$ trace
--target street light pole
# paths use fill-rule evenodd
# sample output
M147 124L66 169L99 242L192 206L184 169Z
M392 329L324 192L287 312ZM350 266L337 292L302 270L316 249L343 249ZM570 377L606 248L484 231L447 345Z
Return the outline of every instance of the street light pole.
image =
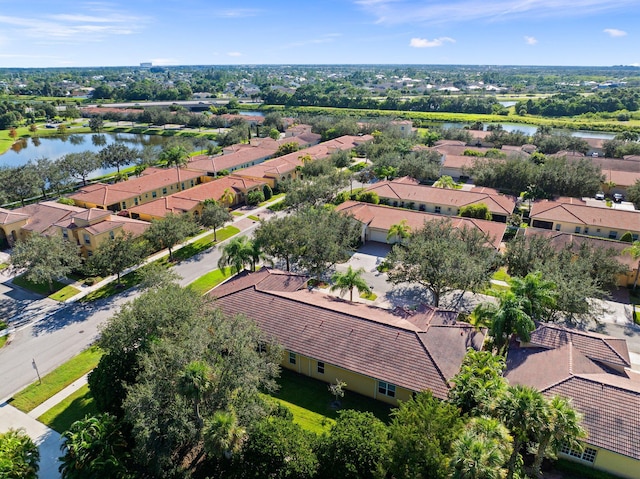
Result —
M33 358L32 361L32 365L36 372L38 377L39 383L40 384L42 383L41 379L35 360L35 358Z

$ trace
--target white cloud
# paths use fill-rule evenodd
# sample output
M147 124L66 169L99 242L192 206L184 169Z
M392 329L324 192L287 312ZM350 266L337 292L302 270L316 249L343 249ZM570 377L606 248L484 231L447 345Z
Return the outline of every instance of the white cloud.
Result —
M538 41L535 37L529 36L524 36L525 43L529 45L534 45L538 43Z
M235 52L228 52L227 55L231 57L238 57L242 56L242 53L233 51Z
M594 15L616 10L623 12L638 6L638 0L573 0L569 2L558 0L497 0L490 2L478 2L474 0L434 0L427 2L423 0L352 0L360 7L375 18L375 23L394 24L439 23L457 23L481 20L490 21L507 21L517 18L537 19L546 18L569 18L578 16Z
M627 35L627 32L622 30L616 29L608 28L603 30L603 32L608 34L609 36L614 37L622 37Z
M440 37L432 40L429 40L425 38L412 38L410 41L410 46L417 48L426 48L439 47L443 45L448 42L451 43L455 43L455 40L449 37Z
M227 18L239 18L254 17L259 15L263 11L258 9L242 8L238 8L236 9L216 10L213 14L213 16Z

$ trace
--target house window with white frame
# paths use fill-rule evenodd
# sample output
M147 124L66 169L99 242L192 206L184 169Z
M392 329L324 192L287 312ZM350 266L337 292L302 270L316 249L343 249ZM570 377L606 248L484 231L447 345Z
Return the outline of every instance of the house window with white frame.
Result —
M297 357L296 353L290 352L289 355L289 363L295 365L297 361Z
M589 447L585 447L582 451L578 449L574 449L565 444L561 447L560 452L565 455L570 456L585 462L594 463L597 454L597 450Z
M378 393L385 395L389 397L395 397L396 393L396 386L392 384L382 381L378 381Z
M325 366L324 362L322 362L318 361L317 366L317 373L320 374L324 374L325 370Z

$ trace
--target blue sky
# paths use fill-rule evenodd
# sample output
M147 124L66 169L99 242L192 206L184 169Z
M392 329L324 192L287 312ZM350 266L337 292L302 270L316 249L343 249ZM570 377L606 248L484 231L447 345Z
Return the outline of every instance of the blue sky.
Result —
M364 63L409 64L554 65L606 66L611 65L640 65L640 0L504 0L483 2L479 0L333 0L271 1L141 0L116 1L48 0L0 0L0 67L118 66L152 62L158 65L253 64L358 64Z

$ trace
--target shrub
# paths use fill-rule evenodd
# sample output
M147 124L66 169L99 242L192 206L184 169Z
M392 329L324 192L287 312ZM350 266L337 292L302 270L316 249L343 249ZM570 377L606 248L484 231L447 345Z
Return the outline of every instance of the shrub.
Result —
M621 236L620 241L630 243L634 242L633 241L633 237L631 232L629 231L627 231Z
M372 191L367 191L369 192L363 192L357 195L356 200L364 202L374 204L378 204L380 203L380 199L377 193Z
M265 201L265 197L263 192L261 191L252 191L247 194L247 204L253 206L255 206L264 201Z
M273 195L273 191L271 187L267 184L265 184L263 188L263 192L264 198L265 201L271 199Z
M487 205L483 203L473 204L461 207L459 211L459 215L463 217L475 218L480 219L491 220L492 216L489 210Z
M60 197L57 202L61 204L73 206L75 204L73 200L69 198L64 197Z

